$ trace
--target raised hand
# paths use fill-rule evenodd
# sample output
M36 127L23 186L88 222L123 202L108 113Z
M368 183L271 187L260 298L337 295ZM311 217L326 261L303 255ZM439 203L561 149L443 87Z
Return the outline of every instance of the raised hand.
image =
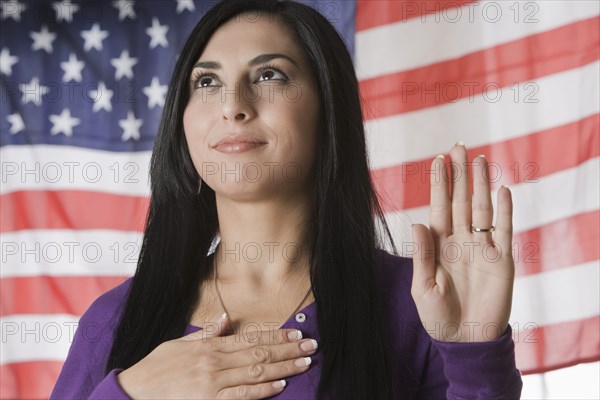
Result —
M168 398L187 399L260 399L277 395L284 390L283 378L303 373L309 369L308 356L316 352L316 341L309 339L301 339L300 331L292 329L268 331L262 331L253 338L251 333L243 337L236 335L224 336L224 333L231 331L231 322L227 316L216 323L216 329L211 332L202 330L175 340L164 342L138 363L116 375L119 383L125 392L134 399L164 399Z
M474 194L472 196L469 178L470 172L466 149L461 142L450 149L451 173L446 173L445 159L440 155L432 161L430 219L429 228L422 224L415 224L412 228L413 241L416 247L413 257L414 270L411 290L421 321L428 332L433 338L441 341L478 342L494 340L502 334L507 326L510 316L515 268L511 250L512 232L512 202L510 189L503 186L498 190L496 225L493 231L485 231L493 225L493 210L486 159L482 156L475 157L472 164ZM473 232L472 227L485 230Z

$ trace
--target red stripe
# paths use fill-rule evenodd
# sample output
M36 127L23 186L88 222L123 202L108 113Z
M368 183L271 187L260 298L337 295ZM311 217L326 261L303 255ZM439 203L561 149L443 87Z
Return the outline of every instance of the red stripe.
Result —
M2 377L0 385L0 398L5 399L48 399L61 370L63 363L54 361L40 361L38 362L26 362L3 365L0 365L0 376Z
M0 232L8 232L29 229L107 229L129 231L142 231L145 224L145 218L148 206L148 198L104 193L81 191L19 191L0 196Z
M476 52L454 59L361 81L360 88L365 105L365 119L375 119L455 102L461 99L473 99L483 95L495 98L494 89L503 88L502 95L514 97L519 101L535 99L535 86L517 91L516 83L522 83L552 74L583 66L600 58L600 17L593 17L552 30Z
M462 13L463 17L468 17L468 10L454 10L466 4L477 2L472 0L468 1L463 0L455 1L425 0L413 1L415 0L358 0L356 3L356 31L364 30L382 25L398 22L403 22L413 18L436 13L440 13L440 21L449 20L456 20L459 16L458 12Z
M600 315L586 319L538 327L534 322L522 327L513 326L513 330L521 330L513 333L514 336L517 366L523 374L535 374L575 365L579 363L596 361L600 360Z
M516 277L524 276L580 264L600 259L600 248L597 243L600 236L600 211L596 210L581 214L517 234L513 237L513 255L516 265Z
M467 149L470 160L482 153L488 158L490 179L492 188L496 188L503 184L508 185L527 182L534 183L540 178L566 169L575 167L588 160L600 155L600 116L597 114L575 122L497 143ZM428 205L430 200L429 181L430 177L428 172L433 158L406 162L395 166L373 170L372 178L381 201L384 212L393 212Z
M80 316L98 296L123 282L128 277L118 276L90 276L64 277L37 276L33 277L0 278L0 284L2 296L2 301L0 305L0 317L16 314L68 314Z

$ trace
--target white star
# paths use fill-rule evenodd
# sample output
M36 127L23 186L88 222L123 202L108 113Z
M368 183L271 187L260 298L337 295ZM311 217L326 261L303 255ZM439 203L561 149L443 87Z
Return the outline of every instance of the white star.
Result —
M53 53L53 46L52 42L56 39L56 34L48 31L47 25L43 25L40 32L30 32L30 37L33 39L32 50L37 50L42 49L49 53Z
M79 61L74 53L71 53L67 62L61 62L61 67L65 72L63 78L63 82L68 82L71 80L78 82L82 82L82 70L85 64L83 61Z
M3 20L10 18L14 19L16 21L20 21L21 17L21 13L27 8L24 4L20 3L16 0L10 0L6 1L0 2L1 12L0 18Z
M157 105L163 108L165 101L165 97L167 90L167 85L160 85L158 77L154 77L151 82L151 85L143 88L143 92L148 98L148 108L152 109Z
M11 124L10 131L11 134L15 134L23 130L24 130L25 126L24 122L20 114L18 113L13 113L15 114L8 115L7 118L8 122Z
M126 18L135 19L136 15L134 8L134 0L117 0L112 2L112 6L119 10L119 21L123 21Z
M128 50L123 50L119 58L111 59L111 65L116 68L115 75L115 79L118 80L125 76L129 78L133 78L133 71L132 69L135 64L137 64L137 58L130 58Z
M169 29L167 25L162 26L157 18L153 18L152 22L152 26L146 29L146 33L151 37L151 40L149 46L151 49L156 47L156 46L160 45L164 47L168 47L168 42L166 36L166 34Z
M193 0L176 0L177 2L177 7L176 11L178 14L181 13L186 9L192 12L196 9L195 8Z
M110 90L105 86L104 82L99 82L97 90L90 90L89 94L90 98L94 101L93 110L94 112L98 112L101 108L109 112L112 110L111 100L113 96L114 92Z
M79 5L71 3L71 0L63 0L60 2L54 2L51 6L55 9L57 22L60 22L64 20L68 22L72 22L73 18L73 14L79 10Z
M31 101L36 105L40 105L42 101L42 96L47 93L48 93L49 89L47 86L40 85L38 77L33 77L29 84L20 84L19 86L20 90L23 94L22 98L21 103L26 104Z
M123 142L131 138L135 140L139 140L140 136L139 129L143 123L141 119L136 119L134 114L132 111L128 111L127 118L123 120L119 120L119 125L124 131L121 138Z
M81 120L77 118L72 117L69 108L64 108L60 115L50 115L49 118L53 126L50 133L53 135L58 135L56 134L62 133L66 136L72 136L74 126L79 125Z
M12 73L12 66L17 63L19 59L15 56L11 56L8 48L3 48L0 52L0 73L4 73L6 75L10 76Z
M108 31L99 30L101 29L98 23L94 23L91 29L87 31L81 31L81 35L85 41L84 46L84 50L88 51L93 48L100 51L103 49L102 41L109 35Z

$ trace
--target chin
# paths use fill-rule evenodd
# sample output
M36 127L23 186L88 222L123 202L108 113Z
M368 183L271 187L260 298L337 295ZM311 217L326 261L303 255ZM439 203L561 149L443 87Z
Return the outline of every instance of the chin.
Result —
M235 177L231 176L231 182L219 182L211 186L217 195L226 197L231 199L244 200L259 199L270 193L272 193L276 191L273 185L269 185L262 182L235 182Z

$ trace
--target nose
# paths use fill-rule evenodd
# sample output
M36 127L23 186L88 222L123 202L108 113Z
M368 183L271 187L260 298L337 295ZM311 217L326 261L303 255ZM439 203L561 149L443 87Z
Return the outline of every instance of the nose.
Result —
M249 95L246 87L236 82L235 89L231 90L223 90L223 104L222 111L224 120L237 121L242 121L251 119L255 114L254 105Z

